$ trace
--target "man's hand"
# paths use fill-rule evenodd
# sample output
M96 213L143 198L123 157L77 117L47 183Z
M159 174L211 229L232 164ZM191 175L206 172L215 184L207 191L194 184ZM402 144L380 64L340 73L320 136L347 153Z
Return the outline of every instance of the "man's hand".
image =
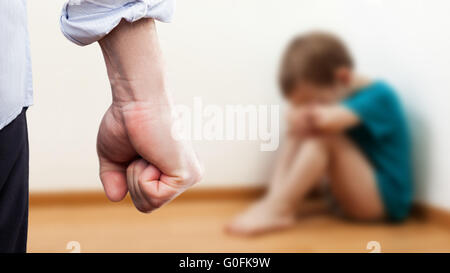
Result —
M191 147L182 142L174 140L170 133L172 124L169 105L162 107L148 105L137 105L133 104L120 107L113 105L106 112L100 127L97 146L100 163L100 176L109 199L113 201L120 201L129 190L136 207L141 211L148 212L159 207L177 196L200 179L200 166ZM133 162L138 157L142 157L147 160L140 159Z
M97 146L100 163L100 175L107 197L113 201L121 201L129 190L138 209L145 212L149 212L174 198L188 188L201 179L201 168L193 149L188 143L176 139L171 135L173 125L172 104L166 91L160 51L157 39L155 26L153 20L144 19L132 24L123 22L112 32L100 42L106 63L113 94L113 103L106 113L100 126L98 137ZM142 174L137 177L130 175L137 171ZM144 159L132 163L137 158Z

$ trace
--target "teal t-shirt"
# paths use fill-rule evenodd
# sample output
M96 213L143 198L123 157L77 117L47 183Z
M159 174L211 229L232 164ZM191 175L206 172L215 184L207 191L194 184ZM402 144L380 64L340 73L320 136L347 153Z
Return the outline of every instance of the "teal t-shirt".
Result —
M405 219L409 213L411 207L413 192L413 181L411 159L410 137L404 112L397 96L392 88L382 81L377 81L363 88L343 101L343 105L356 114L362 123L348 130L348 135L362 151L371 163L375 171L379 190L382 197L386 213L391 220L398 221Z

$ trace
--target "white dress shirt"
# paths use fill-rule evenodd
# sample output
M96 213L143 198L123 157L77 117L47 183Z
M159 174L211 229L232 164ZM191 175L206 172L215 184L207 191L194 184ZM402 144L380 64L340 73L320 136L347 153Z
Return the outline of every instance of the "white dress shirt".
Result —
M21 112L23 107L29 106L33 103L31 67L28 37L26 0L0 0L0 130L17 117Z
M160 21L166 22L170 21L174 12L175 4L175 0L136 0L132 1L128 0L70 0L63 8L61 19L61 27L62 31L67 38L78 45L87 45L99 40L106 35L119 24L122 19L132 22L145 18L154 18Z
M19 115L23 108L32 105L33 99L31 64L27 23L26 0L0 0L0 130L7 125ZM132 22L145 18L153 18L165 22L171 21L175 6L175 0L70 0L64 5L60 20L62 33L70 40L79 45L86 45L99 40L117 26L122 19Z

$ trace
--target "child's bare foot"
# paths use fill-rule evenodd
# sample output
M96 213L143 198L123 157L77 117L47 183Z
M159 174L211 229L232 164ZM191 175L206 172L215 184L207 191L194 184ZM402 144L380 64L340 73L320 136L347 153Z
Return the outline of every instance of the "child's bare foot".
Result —
M272 201L264 199L254 204L244 212L236 217L233 221L226 226L226 231L233 234L240 235L254 235L266 232L287 228L291 226L295 223L295 210L287 210L281 207Z

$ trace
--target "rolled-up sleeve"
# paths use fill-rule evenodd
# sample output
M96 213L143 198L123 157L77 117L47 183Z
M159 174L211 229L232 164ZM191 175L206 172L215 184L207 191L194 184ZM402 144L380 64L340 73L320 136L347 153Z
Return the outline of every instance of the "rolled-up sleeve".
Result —
M167 22L171 21L175 7L175 0L70 0L64 4L60 20L61 30L65 36L71 41L82 46L90 44L99 40L113 30L120 22L123 19L129 22L134 22L144 18L153 18L163 22Z

